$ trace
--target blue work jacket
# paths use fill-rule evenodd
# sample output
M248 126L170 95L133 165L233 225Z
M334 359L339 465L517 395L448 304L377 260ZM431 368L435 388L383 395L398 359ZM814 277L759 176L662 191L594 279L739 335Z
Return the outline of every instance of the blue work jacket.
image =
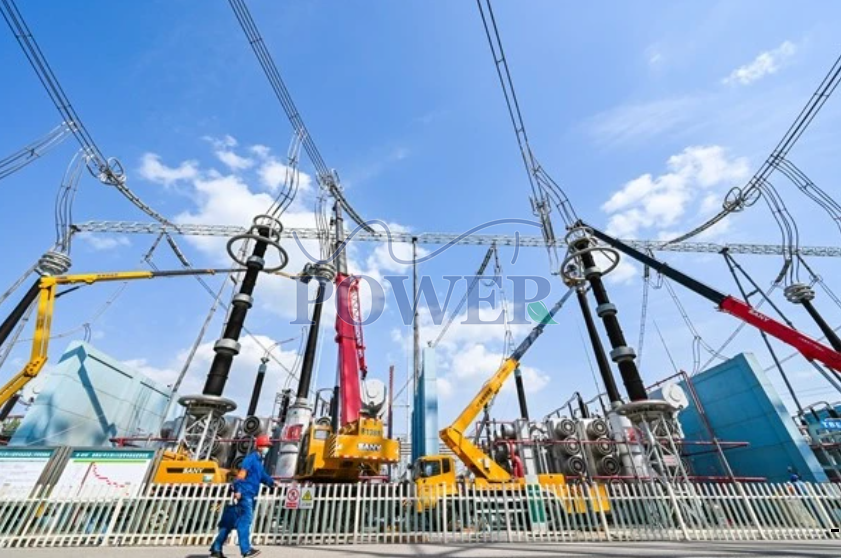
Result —
M258 451L254 451L245 458L233 484L234 490L247 498L253 498L258 494L261 483L269 487L274 486L274 481L264 468L261 455Z

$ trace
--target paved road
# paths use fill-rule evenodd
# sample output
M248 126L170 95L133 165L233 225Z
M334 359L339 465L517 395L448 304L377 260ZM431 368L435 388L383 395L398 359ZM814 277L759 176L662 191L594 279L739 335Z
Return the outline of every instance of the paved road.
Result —
M263 547L262 558L395 558L417 556L448 558L583 558L638 557L703 558L838 558L841 554L841 542L837 541L803 542L729 543L680 543L544 544L434 545L355 545L308 547ZM3 558L203 558L208 555L205 548L164 547L152 548L97 548L2 550ZM229 558L237 558L240 554L233 546L226 548Z

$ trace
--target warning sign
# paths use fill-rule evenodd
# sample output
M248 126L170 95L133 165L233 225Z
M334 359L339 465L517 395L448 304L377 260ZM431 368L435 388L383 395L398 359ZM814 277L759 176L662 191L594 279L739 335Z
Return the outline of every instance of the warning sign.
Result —
M314 505L314 491L313 487L304 487L301 491L300 503L299 505L300 509L312 509Z
M302 434L302 430L303 426L299 424L295 425L288 425L282 430L281 437L281 442L296 442L301 440Z
M287 489L286 496L284 503L284 509L294 510L299 508L300 500L300 491L296 486L292 486Z

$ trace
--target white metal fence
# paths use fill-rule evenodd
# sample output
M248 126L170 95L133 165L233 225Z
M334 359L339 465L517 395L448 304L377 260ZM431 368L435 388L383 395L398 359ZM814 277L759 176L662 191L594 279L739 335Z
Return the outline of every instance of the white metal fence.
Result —
M653 482L612 484L598 488L590 485L578 485L559 490L534 487L530 490L514 487L486 490L467 488L455 496L432 490L419 498L413 486L393 484L342 485L315 485L312 509L284 509L288 485L263 492L256 506L252 540L257 545L441 542L550 541L775 540L841 538L841 486L828 484L666 484ZM26 495L0 491L0 548L115 545L210 545L222 507L229 497L228 486L147 486L136 495L105 487L71 496L52 494L49 486Z

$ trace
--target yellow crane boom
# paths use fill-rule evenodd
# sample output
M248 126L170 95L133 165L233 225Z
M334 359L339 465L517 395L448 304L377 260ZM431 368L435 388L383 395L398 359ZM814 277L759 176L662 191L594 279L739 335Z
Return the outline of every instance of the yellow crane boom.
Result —
M0 406L4 405L30 381L38 375L47 361L54 304L57 295L56 290L59 285L90 284L107 281L122 281L163 277L203 275L235 272L241 270L221 269L191 269L187 270L139 271L96 273L55 276L43 276L37 283L37 292L34 285L22 302L28 308L27 298L31 304L37 296L37 313L35 328L29 360L24 367L0 388ZM11 317L4 322L4 326L15 327L10 321L17 321L22 313L16 310ZM13 319L17 314L17 320Z
M517 367L522 357L542 333L545 327L575 290L571 287L540 321L529 334L503 363L490 379L483 384L482 388L450 426L441 430L439 436L449 449L453 451L475 476L491 482L505 482L511 480L511 475L471 441L466 431L483 410L499 392L508 378Z

